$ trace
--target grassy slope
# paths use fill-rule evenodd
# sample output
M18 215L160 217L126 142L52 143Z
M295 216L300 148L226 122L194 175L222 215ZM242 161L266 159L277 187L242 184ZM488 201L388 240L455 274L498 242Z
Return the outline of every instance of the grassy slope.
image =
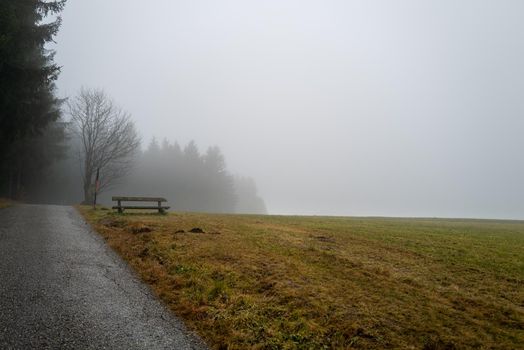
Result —
M80 208L81 212L172 309L216 348L381 348L517 348L524 343L524 222L497 221L259 216L191 214L149 215L118 215L105 211ZM207 233L174 233L194 227L202 227ZM150 233L134 233L144 227L152 229Z

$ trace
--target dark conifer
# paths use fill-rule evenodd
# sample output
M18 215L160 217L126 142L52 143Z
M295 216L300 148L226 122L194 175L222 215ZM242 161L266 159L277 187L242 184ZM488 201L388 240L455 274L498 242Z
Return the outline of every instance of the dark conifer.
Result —
M66 1L2 0L0 7L0 150L0 194L14 196L13 189L13 183L27 177L20 173L26 168L17 155L19 147L26 149L33 139L39 137L49 124L60 117L60 101L54 94L54 83L61 69L54 61L54 52L46 48L46 44L52 41L60 26L60 17L49 23L42 23L43 19L49 15L57 15L63 8Z

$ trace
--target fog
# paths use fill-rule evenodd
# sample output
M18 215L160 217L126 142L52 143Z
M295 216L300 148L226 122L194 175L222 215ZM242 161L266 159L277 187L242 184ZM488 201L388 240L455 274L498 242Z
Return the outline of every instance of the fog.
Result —
M203 150L218 145L231 173L254 178L270 214L362 215L503 218L524 218L524 63L524 1L511 1L304 1L179 1L69 0L62 16L62 26L56 38L56 62L63 67L57 84L59 97L73 96L83 86L104 88L133 117L145 148L153 137L187 145L193 139Z

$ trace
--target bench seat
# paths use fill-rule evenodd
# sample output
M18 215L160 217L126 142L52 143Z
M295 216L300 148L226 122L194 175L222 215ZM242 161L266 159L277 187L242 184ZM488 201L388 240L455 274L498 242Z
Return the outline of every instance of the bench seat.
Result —
M123 206L113 206L112 209L120 209L118 208L125 209L153 209L158 210L159 208L165 210L167 210L171 207L167 206L160 206L162 207L156 206L127 206L121 205Z
M123 213L124 209L132 209L157 210L161 213L163 213L171 207L167 206L162 206L161 203L168 201L164 198L160 197L131 197L117 196L113 196L111 200L118 202L118 205L112 207L112 209L117 209L119 213ZM154 206L152 205L122 205L122 202L156 202L159 204Z

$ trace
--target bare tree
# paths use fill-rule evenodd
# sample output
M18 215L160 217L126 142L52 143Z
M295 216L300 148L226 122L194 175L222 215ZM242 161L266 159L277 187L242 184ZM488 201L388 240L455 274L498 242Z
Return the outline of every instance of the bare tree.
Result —
M78 135L79 140L83 179L84 201L90 203L92 200L94 184L97 169L100 169L99 190L103 191L127 174L132 166L134 155L141 143L130 115L114 104L112 100L103 90L82 88L77 96L68 101L68 106L73 132Z

